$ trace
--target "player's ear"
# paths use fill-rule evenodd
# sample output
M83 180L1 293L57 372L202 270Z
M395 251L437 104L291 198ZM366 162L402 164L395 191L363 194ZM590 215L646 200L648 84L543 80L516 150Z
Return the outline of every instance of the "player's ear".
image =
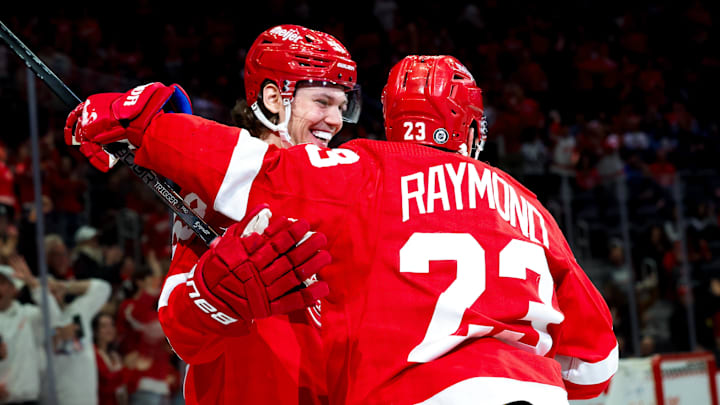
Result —
M266 109L273 114L277 114L281 111L283 106L282 101L282 97L279 88L273 83L266 83L262 90L262 101Z

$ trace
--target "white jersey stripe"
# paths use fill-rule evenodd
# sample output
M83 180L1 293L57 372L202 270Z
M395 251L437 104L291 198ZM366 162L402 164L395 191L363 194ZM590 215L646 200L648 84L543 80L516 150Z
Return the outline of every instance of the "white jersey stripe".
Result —
M618 358L619 356L617 344L606 358L600 361L593 363L584 362L577 358L559 355L554 358L561 364L563 379L572 383L580 385L591 385L603 383L612 377L618 369Z
M244 217L247 211L247 206L251 186L262 166L264 157L269 145L257 138L252 137L248 131L242 128L237 143L234 149L228 169L216 196L213 209L230 218L239 221Z
M486 405L502 405L516 401L528 401L535 405L568 405L567 392L562 388L557 386L497 377L475 377L457 383L434 395L430 398L415 405L475 405L479 403Z
M172 292L178 285L184 284L187 282L188 274L190 273L180 273L167 277L159 298L158 305L158 310L163 307L168 306L169 298Z

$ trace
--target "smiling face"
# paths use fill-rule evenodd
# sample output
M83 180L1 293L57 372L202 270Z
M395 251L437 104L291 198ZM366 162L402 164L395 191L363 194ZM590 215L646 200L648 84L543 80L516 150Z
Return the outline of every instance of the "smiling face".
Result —
M292 99L290 117L287 126L289 137L295 145L312 143L325 148L333 136L341 130L343 125L343 111L347 108L348 100L346 93L342 88L330 86L303 86L299 85L296 90ZM270 112L278 114L278 122L285 122L286 116L277 86L269 83L264 90L263 102ZM293 146L286 142L282 141L278 133L273 132L264 138L265 141L280 147L288 147Z
M292 105L290 120L288 124L288 133L295 144L313 143L319 146L325 147L335 134L341 130L343 125L342 112L347 104L347 97L342 89L334 87L301 87L296 90Z

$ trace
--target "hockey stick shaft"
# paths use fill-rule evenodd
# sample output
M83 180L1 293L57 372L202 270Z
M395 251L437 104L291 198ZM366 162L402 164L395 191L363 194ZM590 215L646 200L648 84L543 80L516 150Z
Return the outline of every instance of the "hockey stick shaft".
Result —
M7 44L41 80L68 106L74 106L83 101L69 89L38 57L23 44L5 24L0 21L0 34Z
M134 163L134 153L125 145L118 143L104 146L107 151L123 162L157 195L208 245L220 234L192 211L177 192L163 179L152 171L139 166ZM62 82L47 65L38 58L31 50L26 47L4 23L0 20L0 35L5 42L45 84L71 109L83 101Z

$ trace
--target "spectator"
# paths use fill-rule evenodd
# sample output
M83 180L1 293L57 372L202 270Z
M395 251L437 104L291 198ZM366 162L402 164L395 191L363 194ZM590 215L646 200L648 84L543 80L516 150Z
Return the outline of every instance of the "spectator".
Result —
M94 335L96 360L98 368L98 405L128 405L128 400L127 384L128 372L124 365L120 354L117 349L117 336L115 324L115 319L112 314L100 312L93 320L93 329Z
M653 179L661 186L668 189L674 184L677 170L675 166L668 158L668 150L664 148L660 148L655 153L655 159L648 167L649 172Z
M692 231L697 232L702 237L706 239L710 239L717 236L718 227L717 216L714 211L714 203L710 200L703 200L691 204L690 209L690 214L688 220L688 224Z
M93 344L93 331L91 325L91 321L111 295L111 286L106 282L99 279L86 279L82 280L53 280L50 285L51 290L61 309L61 325L53 339L54 346L53 363L57 394L57 401L59 405L78 405L85 404L94 405L98 403L97 366Z
M140 266L133 275L135 293L120 304L118 311L117 328L119 336L120 350L123 355L125 365L130 374L128 387L131 403L154 404L166 404L180 384L178 371L171 362L172 354L159 321L156 309L163 275L157 267Z
M600 185L601 179L596 167L594 156L589 152L581 153L576 168L575 178L576 180L576 185L582 192L589 192L594 190Z
M615 134L610 134L605 138L604 143L600 157L596 165L597 170L603 184L607 187L613 187L617 179L623 174L624 164L619 152L619 137Z
M19 205L23 210L28 211L32 209L34 205L35 197L33 178L32 156L30 152L30 146L28 141L19 146L15 168L15 178L18 190ZM46 173L50 172L54 164L53 158L48 155L58 156L58 152L45 141L48 137L44 136L40 146L40 162L41 170ZM41 191L43 198L48 198L49 202L44 204L45 215L54 210L54 206L47 183L43 183Z
M662 265L666 254L671 249L671 244L663 228L660 224L651 224L643 240L642 238L636 245L636 253L639 258L638 265L646 263L656 269L655 273L657 277L659 293L662 298L671 298L674 294L675 284L671 273L663 269Z
M639 304L641 316L641 341L640 343L642 356L648 356L654 353L665 353L673 351L671 321L674 309L672 301L667 300L661 295L656 281L653 283L646 283L644 289L640 290L639 299Z
M72 257L72 266L77 279L96 278L102 279L110 282L114 284L117 280L119 276L120 261L122 260L122 251L116 246L112 246L104 251L99 242L99 232L96 228L89 226L82 226L75 232L75 246Z
M132 276L133 290L131 295L120 303L118 310L117 329L120 350L124 355L146 344L156 345L158 341L165 339L157 319L156 308L163 276L155 275L148 266L137 266Z
M146 256L152 252L158 259L169 262L171 257L171 221L172 217L168 214L168 208L163 204L154 199L148 206L149 209L143 213L142 253Z
M551 184L550 190L555 196L560 192L563 179L575 178L575 170L579 157L577 150L575 137L570 132L567 126L563 125L561 116L557 111L553 111L550 115L553 122L549 129L549 134L551 145L552 156L550 160L549 174Z
M15 188L15 177L11 167L8 166L7 161L7 147L0 140L0 210L3 216L7 216L12 219L17 211L18 212L19 205Z
M43 314L38 306L30 304L21 304L16 298L23 285L27 285L35 302L39 303L43 297L39 282L31 273L23 258L19 256L14 256L9 259L10 266L0 263L0 403L37 404L41 394L41 377L46 366L45 352L43 346L45 335L43 324ZM52 298L47 296L51 326L57 326L60 318L60 310Z
M45 181L48 185L50 197L53 201L55 210L49 215L48 229L60 234L63 240L69 240L79 227L82 221L82 216L85 211L84 196L87 189L87 181L79 175L78 171L73 165L74 161L71 156L66 155L61 157L58 166L47 172Z
M521 179L526 186L536 194L541 202L545 202L547 190L545 186L546 172L549 159L549 152L542 138L541 132L536 128L529 128L524 131L524 139L520 149L520 152L522 156L521 163L522 174Z
M96 228L89 226L82 226L74 233L74 242L75 246L73 250L72 259L73 265L76 269L76 276L79 279L94 278L100 277L105 272L101 269L103 262L103 255L99 243L99 234Z
M30 204L21 216L18 227L18 237L17 252L23 256L32 270L37 274L38 266L36 262L37 258L36 233L36 228L37 216L34 204ZM52 211L53 208L51 199L43 194L42 199L42 210L45 215Z
M50 234L45 236L44 240L46 259L49 274L55 278L61 280L67 280L74 279L74 273L72 268L70 265L70 259L65 242L59 234Z
M0 258L5 259L5 260L17 252L17 248L19 235L18 230L8 212L7 213L8 208L0 204Z
M618 342L618 347L621 358L632 356L636 352L633 344L631 327L630 312L635 309L630 307L627 298L627 290L622 286L613 282L609 282L604 285L602 289L602 295L607 301L613 320L613 329L616 335Z

